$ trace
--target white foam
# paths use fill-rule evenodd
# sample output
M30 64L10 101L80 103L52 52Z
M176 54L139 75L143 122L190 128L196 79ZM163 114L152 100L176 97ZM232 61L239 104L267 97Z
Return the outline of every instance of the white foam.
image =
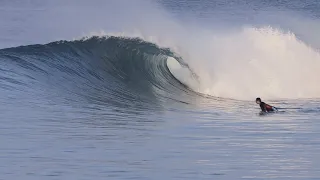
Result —
M199 83L190 70L186 67L181 66L179 62L174 58L172 57L168 57L167 60L167 65L171 73L173 73L176 78L182 83L186 85L188 85L189 88L191 88L196 91L199 91Z
M320 53L297 39L293 33L285 32L268 27L262 28L244 28L240 32L232 34L227 34L217 37L208 37L206 51L201 53L206 53L200 61L197 59L196 68L195 70L201 79L201 92L220 97L224 97L240 99L251 99L257 96L261 96L267 98L303 98L320 97L320 80L319 76L320 68Z

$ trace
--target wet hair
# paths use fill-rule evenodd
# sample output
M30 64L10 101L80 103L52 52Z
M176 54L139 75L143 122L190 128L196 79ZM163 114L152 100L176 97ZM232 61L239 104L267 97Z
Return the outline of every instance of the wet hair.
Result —
M260 101L261 103L261 99L258 97L257 96L256 101Z

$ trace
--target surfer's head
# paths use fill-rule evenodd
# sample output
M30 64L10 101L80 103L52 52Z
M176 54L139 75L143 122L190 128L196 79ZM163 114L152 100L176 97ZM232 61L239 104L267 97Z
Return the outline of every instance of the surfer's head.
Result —
M256 103L259 104L261 103L261 99L259 98L260 97L256 98Z

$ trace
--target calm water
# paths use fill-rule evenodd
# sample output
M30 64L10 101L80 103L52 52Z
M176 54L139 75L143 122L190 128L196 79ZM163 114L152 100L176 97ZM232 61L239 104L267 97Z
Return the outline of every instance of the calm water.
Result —
M249 77L238 75L239 79L227 78L223 80L237 86L234 91L232 86L222 86L220 81L209 86L204 72L212 65L204 64L207 68L201 70L195 65L207 62L193 59L193 52L183 48L185 44L194 44L198 53L210 45L187 39L184 33L173 33L184 40L182 45L173 47L163 38L174 25L178 31L185 22L197 28L203 27L203 33L215 29L227 29L233 32L242 25L260 26L267 25L276 28L290 29L299 39L291 38L293 46L284 46L290 56L297 52L305 55L310 73L316 74L320 59L317 48L319 44L317 33L307 32L302 26L308 21L310 27L320 28L318 2L291 1L282 3L270 1L239 2L233 1L204 1L200 3L191 1L137 1L59 1L24 1L0 1L0 67L0 179L159 179L300 179L320 179L320 106L318 84L313 87L305 80L283 85L292 87L290 92L269 85L259 95L268 97L266 102L285 109L278 113L261 115L259 108L253 101L257 94L250 94L251 89L260 88L256 86L247 87L245 82L252 81ZM124 37L90 37L97 34L104 35L110 33L123 32ZM174 68L167 64L167 57L174 57L182 65ZM217 78L227 77L229 71L214 71ZM133 35L125 31L139 29L138 39L130 39ZM285 41L287 36L274 33L277 43ZM227 63L231 67L245 68L235 60ZM192 88L191 81L206 89L197 90ZM271 48L270 52L281 54L278 48ZM290 97L282 98L281 94L289 94ZM310 49L304 49L303 43L307 44ZM248 94L241 94L242 90L247 90ZM227 87L220 92L218 87ZM289 70L294 63L285 67ZM90 38L78 40L86 36Z

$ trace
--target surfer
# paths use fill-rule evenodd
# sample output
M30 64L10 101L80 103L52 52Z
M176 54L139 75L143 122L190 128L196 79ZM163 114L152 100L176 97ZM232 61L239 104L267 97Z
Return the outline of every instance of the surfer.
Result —
M261 110L264 112L273 112L278 110L276 108L261 101L262 100L258 97L257 99L256 97L256 103L260 105Z

